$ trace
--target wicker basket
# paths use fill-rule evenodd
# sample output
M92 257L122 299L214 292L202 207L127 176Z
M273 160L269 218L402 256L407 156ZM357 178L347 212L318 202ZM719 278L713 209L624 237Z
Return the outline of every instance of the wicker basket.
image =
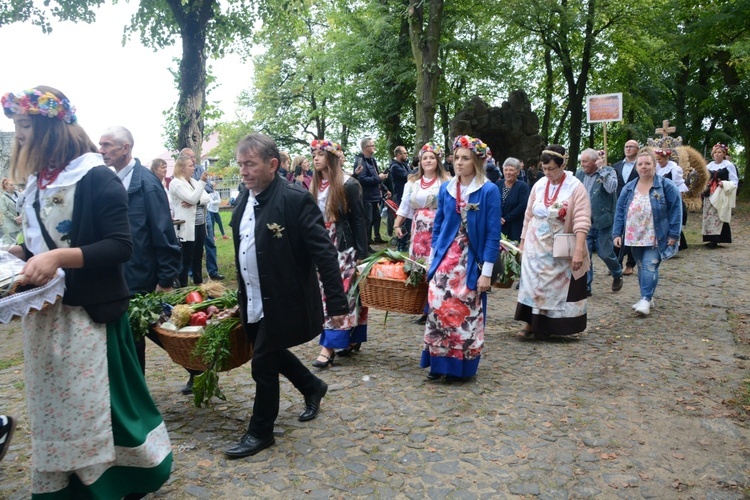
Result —
M156 326L152 328L157 334L169 356L176 363L186 368L196 370L206 370L206 366L200 358L193 356L193 351L201 334L185 334L167 330ZM242 326L238 325L230 332L230 350L231 356L226 365L221 371L227 371L245 364L252 358L253 348Z
M423 314L428 294L428 284L424 281L419 283L417 287L406 285L403 281L373 277L368 277L360 283L360 295L362 304L371 308L408 314Z

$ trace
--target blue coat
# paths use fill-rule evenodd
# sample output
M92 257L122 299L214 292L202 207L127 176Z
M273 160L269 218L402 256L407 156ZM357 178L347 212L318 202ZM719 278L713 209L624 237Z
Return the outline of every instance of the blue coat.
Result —
M682 215L682 202L678 187L670 180L655 174L653 184L650 189L649 196L651 204L657 244L662 259L667 258L667 240L671 238L677 241L674 250L675 254L680 238ZM623 237L628 209L633 199L638 179L625 184L617 203L613 232L613 237Z
M485 262L494 263L497 259L499 251L500 227L499 220L502 214L499 192L496 185L487 181L480 189L470 194L468 203L478 204L478 210L467 210L467 226L469 239L471 243L469 250L467 267L468 271L467 283L468 289L475 290L480 273L479 266ZM461 218L456 212L456 199L448 193L447 188L454 182L446 182L441 185L438 196L438 206L434 222L432 238L432 250L433 256L428 276L428 280L432 278L459 230ZM481 253L479 261L474 254L474 251Z
M522 232L525 213L527 206L530 193L530 186L519 178L513 185L507 197L502 203L502 209L500 218L504 218L506 223L502 225L501 232L508 238L515 241L520 241ZM495 183L501 193L505 181L501 179Z

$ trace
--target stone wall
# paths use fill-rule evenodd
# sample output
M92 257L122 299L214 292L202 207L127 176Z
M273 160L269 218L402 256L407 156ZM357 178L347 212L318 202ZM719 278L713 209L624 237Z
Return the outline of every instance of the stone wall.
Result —
M528 167L531 161L536 162L547 141L539 133L539 118L531 109L531 104L526 93L520 89L510 93L508 100L503 102L501 107L490 107L481 97L475 96L469 99L451 122L451 138L460 135L468 135L482 139L491 148L493 156L501 167L505 158L512 156L524 161Z

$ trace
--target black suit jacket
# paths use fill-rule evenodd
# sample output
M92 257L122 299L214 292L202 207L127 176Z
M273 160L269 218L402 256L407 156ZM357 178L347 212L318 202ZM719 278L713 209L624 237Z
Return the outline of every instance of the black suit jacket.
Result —
M275 175L270 185L256 197L255 216L255 244L266 328L259 329L257 335L265 335L262 339L250 338L257 345L262 345L265 351L279 350L306 343L321 333L324 318L318 282L318 272L324 288L328 313L332 316L348 313L348 305L344 290L336 251L326 231L321 213L309 192ZM245 285L240 272L239 246L240 240L240 224L248 203L249 191L245 190L240 195L230 223L233 233L239 290L238 301L242 318L248 332L246 312L247 300ZM268 224L277 224L282 227L281 236L269 228Z
M614 163L613 167L617 173L618 180L617 193L618 198L624 186L629 182L640 177L635 167L634 166L632 170L628 179L623 179L623 172L622 174L624 159Z
M505 220L505 224L502 224L502 234L514 241L520 241L523 225L524 217L530 193L530 187L525 181L517 180L512 187L505 201L502 201L502 216ZM502 191L505 181L501 179L495 182L502 196Z

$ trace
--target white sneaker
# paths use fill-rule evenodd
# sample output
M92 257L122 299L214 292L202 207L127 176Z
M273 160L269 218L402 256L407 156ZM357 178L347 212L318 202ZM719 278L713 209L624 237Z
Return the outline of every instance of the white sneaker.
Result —
M650 313L651 303L645 299L641 299L638 303L635 304L634 308L635 312L643 316L647 316Z
M640 304L643 301L645 301L645 299L641 299L636 303L631 306L631 308L635 310ZM649 303L650 308L655 308L655 302L653 297Z

